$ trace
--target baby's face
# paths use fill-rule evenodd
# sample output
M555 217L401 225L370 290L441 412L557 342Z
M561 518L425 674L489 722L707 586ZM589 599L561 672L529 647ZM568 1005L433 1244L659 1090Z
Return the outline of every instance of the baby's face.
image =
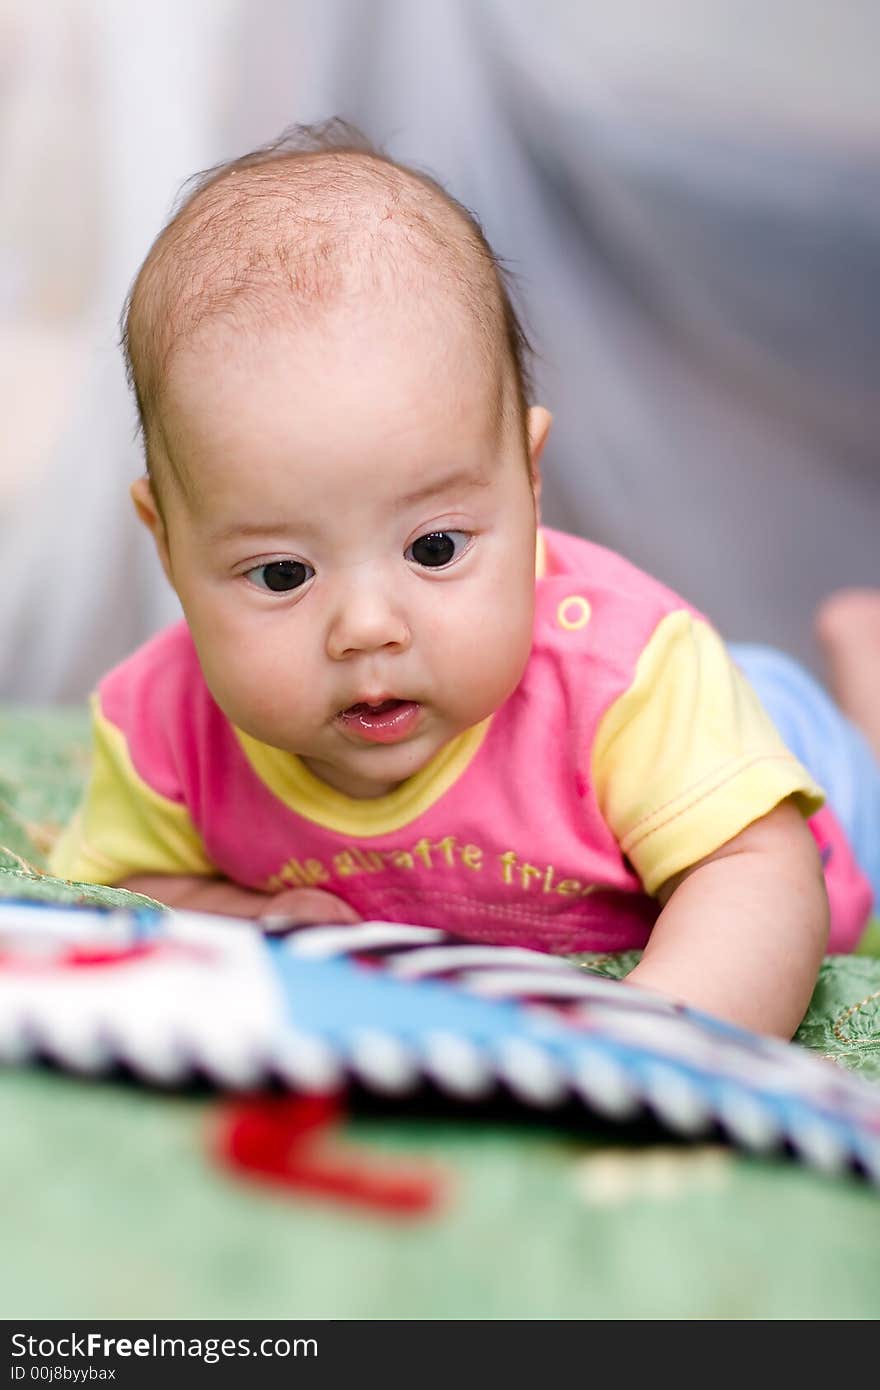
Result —
M209 689L231 722L257 739L300 756L316 777L355 798L382 795L426 764L445 743L495 711L514 690L527 662L533 624L536 509L521 433L513 420L498 424L485 365L466 331L439 324L430 347L400 324L372 319L302 335L282 327L237 339L230 331L183 350L173 362L160 420L168 452L192 486L187 498L169 477L163 490L166 530L155 520L156 538L190 626ZM546 412L532 413L536 462L539 450Z

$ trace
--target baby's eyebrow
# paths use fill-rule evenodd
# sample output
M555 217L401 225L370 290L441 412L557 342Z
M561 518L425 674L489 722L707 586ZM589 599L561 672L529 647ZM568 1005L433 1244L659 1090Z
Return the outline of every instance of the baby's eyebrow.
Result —
M461 491L485 488L491 483L491 474L466 468L459 468L450 471L399 497L398 503L401 508L408 508L420 505L434 497L457 489ZM207 539L213 544L242 539L276 535L293 530L293 526L276 520L256 521L236 521L210 530ZM306 517L297 518L296 529L298 536L313 532L317 529Z
M487 487L491 481L491 476L468 469L457 469L432 480L421 487L408 492L400 497L399 502L402 507L411 507L424 502L438 495L457 489L470 489Z
M239 539L261 537L269 535L277 535L290 529L288 526L275 520L266 522L233 522L228 525L211 530L208 536L209 541L214 544ZM310 529L307 525L301 525L297 528L299 532Z

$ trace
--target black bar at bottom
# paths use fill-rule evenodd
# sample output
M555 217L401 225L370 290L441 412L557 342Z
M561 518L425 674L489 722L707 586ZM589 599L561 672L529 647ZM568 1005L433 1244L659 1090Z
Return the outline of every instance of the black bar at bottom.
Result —
M342 1320L184 1321L94 1319L70 1321L8 1319L4 1326L6 1356L0 1360L0 1388L49 1384L62 1387L115 1385L125 1390L161 1385L210 1386L337 1386L342 1375L352 1376L351 1386L378 1383L385 1389L440 1375L454 1377L452 1385L480 1374L479 1367L490 1366L493 1384L507 1368L521 1375L546 1378L548 1365L560 1365L560 1355L578 1365L584 1353L584 1334L576 1322L530 1321L346 1321Z

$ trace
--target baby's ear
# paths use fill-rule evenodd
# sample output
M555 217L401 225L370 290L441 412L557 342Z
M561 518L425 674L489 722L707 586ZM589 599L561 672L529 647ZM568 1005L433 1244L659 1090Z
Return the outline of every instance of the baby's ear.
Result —
M540 501L541 487L541 474L540 461L552 423L552 416L548 410L541 406L533 406L528 409L527 423L529 447L529 467L536 504Z
M173 584L165 523L148 475L144 474L131 485L130 494L138 519L151 533L162 565L169 582Z

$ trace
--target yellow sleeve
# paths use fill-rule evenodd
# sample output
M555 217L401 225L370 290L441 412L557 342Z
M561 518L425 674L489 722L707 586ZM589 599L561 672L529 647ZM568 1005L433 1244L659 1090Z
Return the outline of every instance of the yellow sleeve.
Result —
M136 773L123 733L103 717L96 696L93 701L93 760L90 778L79 808L53 848L49 861L51 874L78 882L112 885L133 874L216 875L216 870L205 854L201 839L185 807L155 792Z
M640 657L632 686L608 708L600 723L592 755L592 780L603 816L649 893L655 893L666 880L713 852L791 795L808 816L823 804L823 792L788 749L718 635L709 625L680 610L663 618Z

